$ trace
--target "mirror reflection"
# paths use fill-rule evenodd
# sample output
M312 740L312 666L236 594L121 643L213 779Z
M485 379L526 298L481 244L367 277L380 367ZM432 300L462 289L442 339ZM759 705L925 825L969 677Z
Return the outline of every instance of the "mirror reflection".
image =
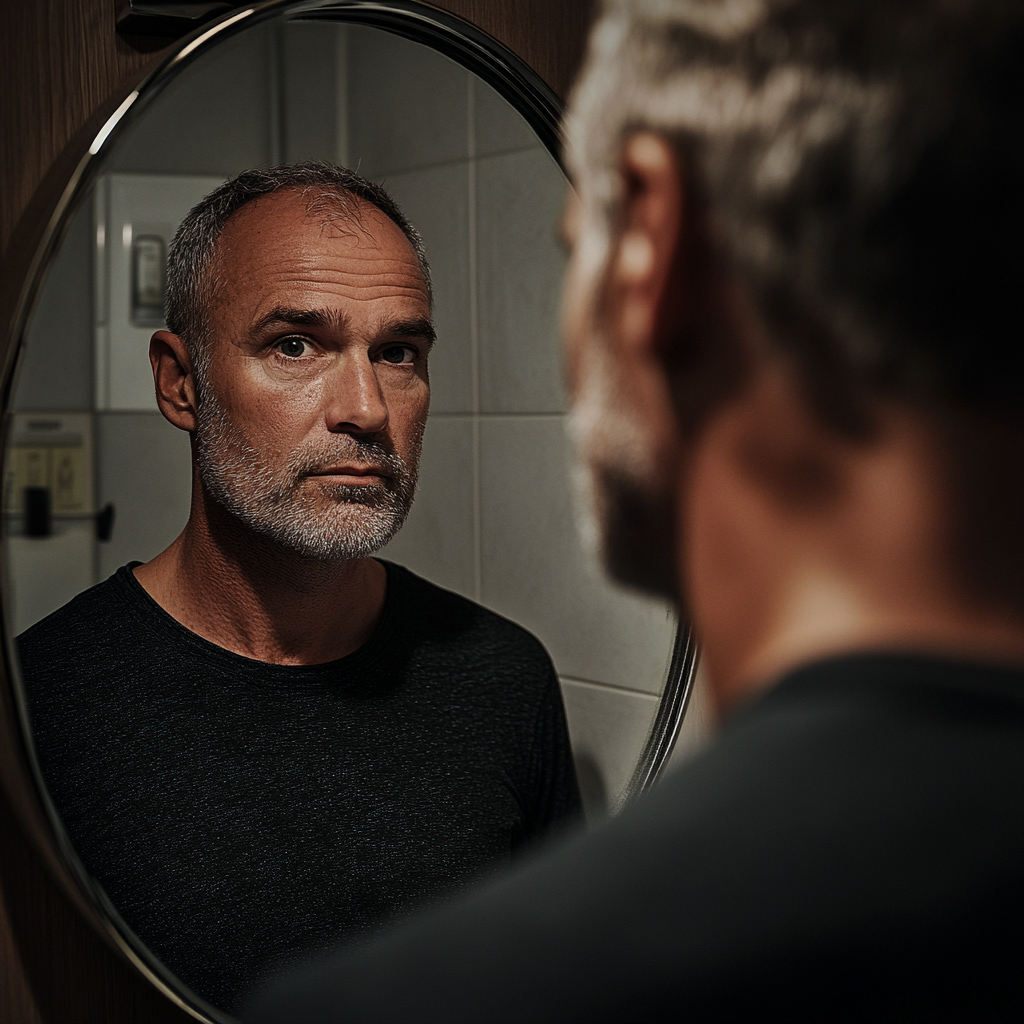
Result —
M32 317L14 391L5 466L8 633L21 635L22 669L41 772L79 859L138 938L201 998L229 1012L263 973L403 915L498 867L571 820L581 798L591 819L617 808L657 709L676 625L667 607L611 588L580 547L572 514L557 328L562 259L555 236L566 179L525 121L483 81L425 46L367 26L286 21L252 29L220 45L167 87L110 152L90 200L74 217ZM265 192L217 225L205 270L199 242L194 309L164 323L168 248L181 221L198 202L244 171L321 160L357 171L360 179L260 176L242 180ZM688 718L681 749L696 741L702 726L700 706ZM409 517L393 536L418 465L418 487ZM414 244L423 237L434 303Z

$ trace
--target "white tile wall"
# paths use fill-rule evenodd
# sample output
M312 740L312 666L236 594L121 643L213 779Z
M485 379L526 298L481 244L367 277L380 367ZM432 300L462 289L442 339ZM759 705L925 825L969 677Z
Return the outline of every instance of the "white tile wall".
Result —
M92 202L86 200L74 217L44 284L27 330L25 347L20 357L16 389L13 395L14 410L90 411L93 399L92 308L91 274L85 269L91 267L94 245L92 230Z
M405 214L425 239L435 295L435 325L437 340L429 361L431 380L431 411L433 415L445 413L468 413L474 411L474 353L469 232L470 228L470 162L465 160L456 163L419 169L389 177L386 186Z
M133 236L156 236L167 248L179 224L191 208L223 182L219 177L191 175L112 174L101 177L95 185L97 234L105 223L105 245L97 247L94 263L98 278L95 299L102 314L96 317L94 382L96 408L104 410L157 412L153 375L149 357L150 340L160 321L141 327L132 319L132 282Z
M475 151L476 156L487 156L519 150L542 149L541 144L525 119L493 89L478 79L471 78Z
M481 409L490 412L561 412L565 407L558 323L565 257L557 242L557 228L565 201L568 183L549 153L539 149L478 160L477 189L477 240L479 285Z
M314 159L332 159L348 140L337 137L344 131L345 118L338 118L337 106L344 95L344 84L338 81L339 73L344 73L345 61L339 59L339 45L344 45L345 35L336 31L324 31L324 25L309 22L288 23L279 33L277 55L281 65L280 138L281 161L291 163Z
M675 629L674 618L664 604L635 596L608 584L580 541L574 518L569 483L567 442L562 416L485 417L481 424L481 498L482 596L484 603L523 624L544 640L561 674L649 693L661 691Z
M52 535L44 538L20 536L5 537L3 548L6 576L14 582L8 589L5 609L8 629L15 636L56 610L95 582L94 523L56 520Z
M349 164L366 177L377 179L410 169L466 159L468 144L469 85L467 72L452 61L419 44L378 30L352 26L348 28L349 119Z
M170 544L183 528L188 518L191 490L191 463L188 435L169 424L159 412L149 413L101 413L96 415L96 442L98 469L98 501L101 507L110 501L115 507L114 529L110 541L98 543L99 579L104 579L130 560L148 561Z
M642 750L658 707L657 696L563 677L561 684L581 792L588 817L594 818L618 809L633 773L638 754Z
M275 124L267 112L275 101L273 92L279 70L274 29L261 27L236 38L196 61L185 74L160 94L119 144L104 170L164 174L208 174L228 177L250 167L263 166L280 159L279 140L275 140Z
M469 418L435 415L430 418L425 435L418 490L413 509L405 526L392 543L380 552L382 556L404 565L438 585L468 596L475 594L476 560L474 485L475 473L474 424Z

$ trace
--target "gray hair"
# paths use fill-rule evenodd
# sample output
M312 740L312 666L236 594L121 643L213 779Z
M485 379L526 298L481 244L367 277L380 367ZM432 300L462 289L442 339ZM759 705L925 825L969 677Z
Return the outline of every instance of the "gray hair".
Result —
M193 207L182 221L169 246L165 303L165 320L169 330L183 338L192 357L197 384L202 391L208 365L209 309L214 283L211 278L211 269L218 239L231 216L248 203L279 191L294 190L309 198L309 211L343 215L358 222L357 201L363 201L377 208L399 227L412 246L432 305L431 275L422 238L384 188L341 166L320 160L262 169L247 170L221 185Z
M787 349L810 381L845 379L850 389L963 408L1019 408L1023 389L1020 302L1024 247L1024 4L989 0L605 0L568 118L569 162L586 207L599 211L606 244L621 213L620 151L629 132L650 129L666 137L686 161L690 189L707 211L720 252L748 287L776 345Z

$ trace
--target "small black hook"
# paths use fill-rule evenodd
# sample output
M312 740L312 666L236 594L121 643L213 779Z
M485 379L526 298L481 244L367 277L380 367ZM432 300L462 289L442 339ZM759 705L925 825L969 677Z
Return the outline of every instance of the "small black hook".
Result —
M115 515L115 508L112 503L108 503L104 508L97 512L95 518L96 536L99 541L108 541L111 539Z
M47 487L27 486L24 491L25 535L32 537L48 537L52 535L51 491Z

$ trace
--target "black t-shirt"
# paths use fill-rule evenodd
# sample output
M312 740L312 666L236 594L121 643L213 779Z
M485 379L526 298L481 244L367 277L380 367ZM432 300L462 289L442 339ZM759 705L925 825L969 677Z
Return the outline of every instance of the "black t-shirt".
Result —
M131 929L188 987L213 1004L231 1010L265 971L327 944L345 941L451 892L457 885L508 863L513 851L579 811L579 801L557 679L543 646L519 626L386 562L387 588L382 620L371 639L354 654L324 665L282 666L255 661L224 650L186 629L153 602L127 566L24 633L18 645L37 754L46 785L79 857Z
M926 658L867 654L820 662L793 673L735 717L712 746L596 832L513 868L503 878L389 935L278 983L241 1015L246 1024L469 1024L734 1021L1024 1021L1024 671Z

